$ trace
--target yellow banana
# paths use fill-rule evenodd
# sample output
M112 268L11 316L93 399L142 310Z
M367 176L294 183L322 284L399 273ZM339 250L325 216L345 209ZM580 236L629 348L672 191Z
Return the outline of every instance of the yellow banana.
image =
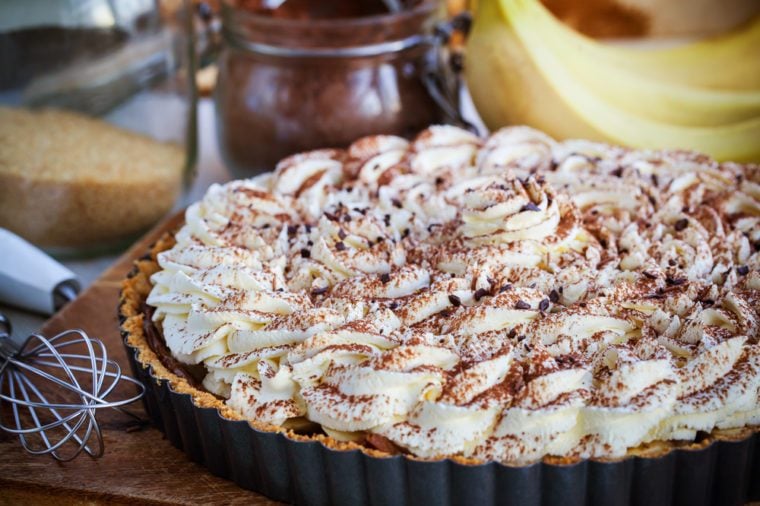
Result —
M689 148L709 153L719 159L760 160L760 117L747 113L727 113L720 126L683 126L648 115L651 111L637 109L625 95L596 93L588 87L588 78L579 78L578 73L583 66L569 60L588 56L557 50L555 37L538 30L522 8L535 0L527 0L521 5L512 0L503 0L502 10L495 0L481 0L468 46L467 78L477 107L488 127L495 128L507 124L524 123L541 129L558 138L581 137L643 147ZM657 87L650 87L643 92L639 90L639 96L656 97ZM693 105L693 94L686 102ZM621 96L626 107L620 106ZM684 114L685 121L692 112ZM598 75L604 76L602 67Z
M551 17L555 22L556 34L567 47L571 47L579 54L603 67L617 66L656 80L710 88L741 90L760 89L760 16L756 16L744 26L723 35L711 37L700 41L671 48L646 50L600 43L577 32L571 28L555 20L545 7L537 1L532 1L528 4L534 14L543 12L543 17Z
M537 0L504 0L501 4L506 16L514 20L513 24L520 33L520 37L533 47L536 40L559 57L575 77L598 96L626 110L630 113L657 121L686 126L717 126L751 119L760 115L760 90L721 90L692 86L660 80L627 68L625 60L620 58L613 64L603 65L595 58L590 58L573 43L573 38L565 35L566 27L549 13ZM594 43L601 48L604 44Z

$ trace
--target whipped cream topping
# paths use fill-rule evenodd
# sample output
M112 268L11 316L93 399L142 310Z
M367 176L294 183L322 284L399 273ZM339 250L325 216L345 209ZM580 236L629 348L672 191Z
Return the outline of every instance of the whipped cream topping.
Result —
M621 457L630 449L655 440L694 440L698 432L760 424L760 169L754 165L720 164L702 155L680 151L638 151L582 141L558 142L528 127L506 128L484 140L455 127L435 126L410 141L390 136L366 137L344 150L321 150L292 156L280 162L273 173L210 188L203 200L189 207L175 247L161 254L148 301L173 357L185 363L205 365L204 386L250 419L292 427L317 424L332 437L399 449L421 457L462 456L522 465L546 456Z

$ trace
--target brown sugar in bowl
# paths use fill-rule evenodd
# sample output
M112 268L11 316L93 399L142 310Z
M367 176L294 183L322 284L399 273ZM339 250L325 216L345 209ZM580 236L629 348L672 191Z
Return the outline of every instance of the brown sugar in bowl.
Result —
M162 143L77 113L51 109L35 111L26 109L0 108L0 225L43 247L66 250L92 247L126 239L148 228L170 210L181 190L185 156L182 148L169 143Z

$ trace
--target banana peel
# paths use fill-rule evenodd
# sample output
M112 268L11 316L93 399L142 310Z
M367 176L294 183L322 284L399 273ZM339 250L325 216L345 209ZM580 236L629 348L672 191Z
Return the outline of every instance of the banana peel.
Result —
M757 110L757 90L738 87L727 91L686 84L680 78L688 65L672 66L677 78L658 80L657 76L675 54L686 54L685 62L695 59L691 52L726 55L725 46L716 47L717 40L730 44L740 53L746 50L747 41L754 41L745 32L677 49L646 51L609 46L592 41L570 31L574 39L567 39L569 29L553 18L542 18L537 0L481 0L468 44L467 80L475 103L485 123L492 129L509 124L527 124L543 130L557 138L579 137L645 148L685 148L705 152L720 160L752 161L760 159L760 116ZM626 68L626 54L642 55ZM591 58L586 48L593 43L594 54ZM607 62L611 55L618 55L614 64ZM646 71L636 70L645 65Z

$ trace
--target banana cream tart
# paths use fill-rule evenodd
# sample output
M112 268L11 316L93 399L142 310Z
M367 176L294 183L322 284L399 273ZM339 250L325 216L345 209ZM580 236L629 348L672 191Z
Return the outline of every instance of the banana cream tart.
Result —
M277 427L311 428L312 433L423 458L450 456L523 465L550 456L574 458L617 458L651 442L693 442L715 431L760 425L760 167L718 162L687 151L639 151L582 141L557 142L538 131L522 127L502 129L485 140L455 127L437 126L424 131L412 142L391 135L362 138L345 150L318 150L281 160L272 174L210 187L203 200L189 207L174 246L160 253L147 304L172 360L202 372L202 388L218 397L240 417Z

